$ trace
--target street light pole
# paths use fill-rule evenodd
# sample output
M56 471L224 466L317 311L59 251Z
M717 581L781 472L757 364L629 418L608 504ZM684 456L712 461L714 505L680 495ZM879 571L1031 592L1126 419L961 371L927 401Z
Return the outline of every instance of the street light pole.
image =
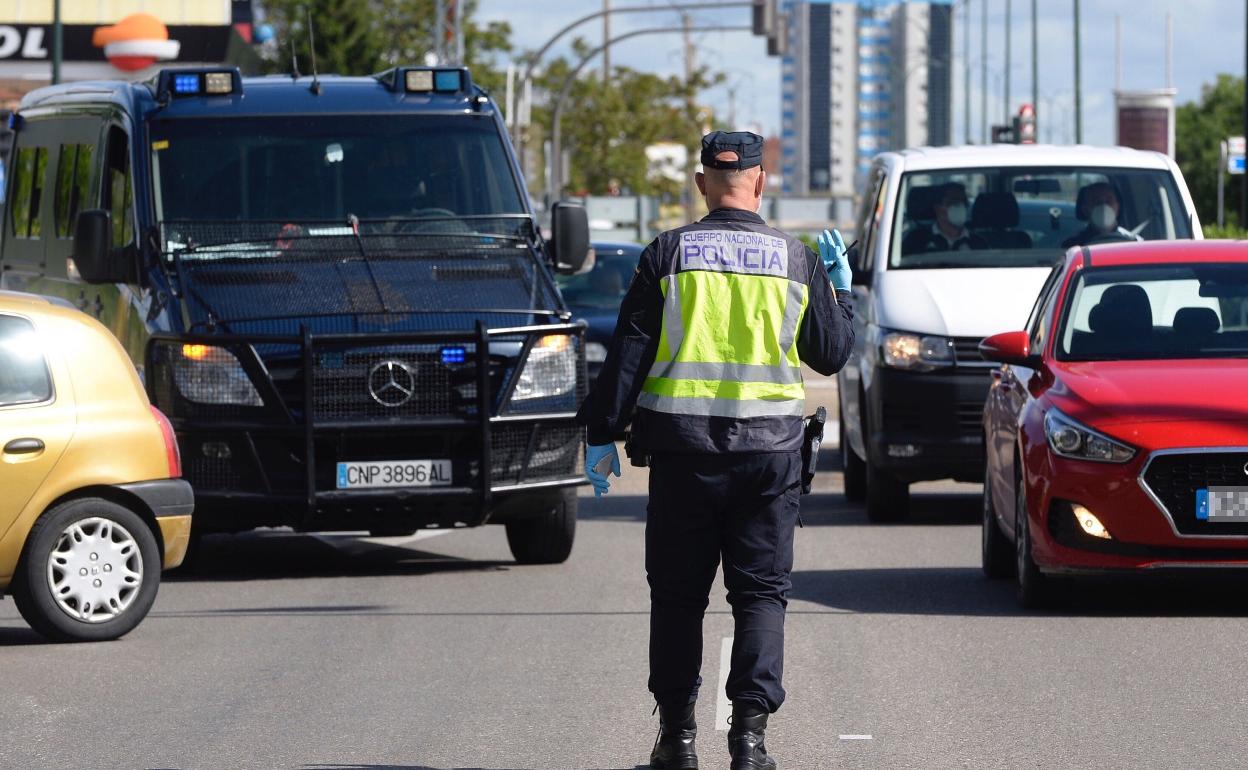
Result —
M970 16L970 0L965 0L964 5L963 45L964 115L964 144L968 145L972 144L971 83L970 40L971 31Z
M552 202L561 194L563 170L562 166L562 134L561 125L564 105L577 78L586 65L607 47L634 37L645 35L686 33L686 29L681 27L665 27L663 28L646 28L625 33L608 40L604 44L586 54L566 77L554 101L551 119L551 173L547 183L548 203ZM752 26L720 26L693 27L688 28L688 32L722 32L751 30Z
M54 0L53 7L52 48L51 83L55 85L61 83L61 72L63 56L63 30L61 10L61 0Z
M1038 108L1039 95L1038 82L1038 12L1037 8L1038 0L1032 0L1031 5L1031 27L1032 37L1031 42L1032 74L1032 102L1033 110Z
M981 0L981 143L986 144L990 143L988 105L988 0Z
M1005 0L1005 53L1004 76L1004 101L1003 108L1004 112L1003 125L1009 125L1011 120L1010 94L1012 58L1012 0Z
M1080 19L1080 0L1073 0L1074 18L1074 82L1075 144L1082 144L1083 139L1082 126L1082 100L1081 77L1081 42Z

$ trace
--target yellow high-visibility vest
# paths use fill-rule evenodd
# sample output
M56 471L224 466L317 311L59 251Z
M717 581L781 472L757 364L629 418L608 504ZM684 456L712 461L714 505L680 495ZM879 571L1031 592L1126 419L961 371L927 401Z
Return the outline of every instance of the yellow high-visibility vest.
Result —
M790 275L791 263L785 238L751 230L691 230L681 233L676 272L660 279L664 308L657 352L637 403L641 407L662 413L737 418L797 416L804 414L804 386L796 343L798 330L809 303L806 275Z

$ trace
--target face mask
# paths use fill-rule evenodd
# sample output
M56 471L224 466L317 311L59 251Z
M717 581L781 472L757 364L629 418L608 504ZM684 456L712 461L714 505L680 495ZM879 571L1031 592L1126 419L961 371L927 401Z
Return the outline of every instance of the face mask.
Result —
M1107 204L1099 204L1091 210L1089 218L1092 225L1099 230L1107 232L1114 229L1117 225L1117 215L1113 207Z
M960 228L967 222L967 208L965 204L956 204L948 207L946 214L948 221L953 227Z

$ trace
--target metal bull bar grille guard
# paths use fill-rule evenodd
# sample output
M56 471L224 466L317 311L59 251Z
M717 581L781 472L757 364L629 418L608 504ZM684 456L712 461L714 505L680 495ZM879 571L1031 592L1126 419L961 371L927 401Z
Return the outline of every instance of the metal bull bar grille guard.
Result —
M275 489L252 435L302 439L303 459L302 501L307 507L301 523L307 523L319 508L327 504L419 497L475 499L479 502L478 520L465 522L472 526L488 521L494 496L514 491L573 486L584 482L574 461L567 470L538 480L525 478L538 449L539 429L571 434L576 406L585 390L584 325L577 323L488 328L478 319L473 330L314 334L304 325L299 336L228 334L157 334L147 343L145 384L150 400L168 414L179 434L200 432L236 436L259 469L258 491L220 494L227 499L272 498L295 502L287 491ZM316 405L317 356L327 351L428 345L472 345L466 356L475 366L472 395L475 402L465 413L375 418L352 417L327 419L318 416ZM357 490L318 490L317 438L334 432L367 431L395 431L403 429L434 431L474 429L480 440L473 483L461 483L463 476L450 486ZM193 401L182 392L169 359L199 345L207 349L224 348L235 356L258 395L258 403L216 405ZM513 399L523 371L540 339L565 334L576 351L576 381L567 397L553 409L514 408ZM296 349L302 372L301 393L281 392L259 349ZM496 431L517 433L498 437L511 443L511 453L503 452L509 478L502 479L496 471L499 450L492 439ZM515 357L492 354L491 343L508 342L520 348ZM302 409L289 402L301 397Z

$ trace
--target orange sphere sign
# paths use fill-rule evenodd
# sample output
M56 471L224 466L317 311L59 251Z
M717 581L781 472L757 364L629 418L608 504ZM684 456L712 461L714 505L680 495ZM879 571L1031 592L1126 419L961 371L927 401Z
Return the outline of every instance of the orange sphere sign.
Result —
M158 61L176 59L180 48L179 42L169 39L168 29L160 20L150 14L136 13L124 18L116 24L95 29L92 40L94 46L104 49L105 57L118 69L130 72L141 70L151 66Z

